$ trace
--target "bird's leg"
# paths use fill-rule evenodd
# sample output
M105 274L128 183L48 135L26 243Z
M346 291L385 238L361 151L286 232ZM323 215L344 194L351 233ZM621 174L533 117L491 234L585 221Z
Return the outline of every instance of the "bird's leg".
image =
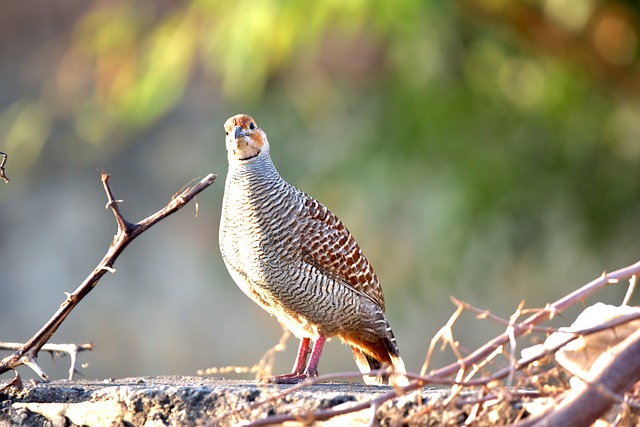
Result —
M309 346L310 338L301 338L300 343L295 363L292 372L294 374L303 374L309 350Z
M313 377L317 376L317 368L324 344L326 340L325 336L321 335L316 340L313 347L305 373L309 377Z
M309 351L309 338L303 338L301 341L293 372L289 374L280 375L270 378L268 382L283 384L295 384L310 378L317 376L317 368L324 344L327 339L321 335L315 341L306 370L303 371L304 364L306 361L307 355Z

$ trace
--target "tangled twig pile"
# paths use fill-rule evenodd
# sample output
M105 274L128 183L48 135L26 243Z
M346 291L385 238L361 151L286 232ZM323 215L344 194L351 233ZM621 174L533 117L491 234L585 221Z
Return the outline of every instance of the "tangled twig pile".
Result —
M411 383L405 387L397 387L364 402L313 412L293 407L289 414L268 415L266 408L286 400L287 397L303 388L320 382L355 379L361 376L358 372L323 375L279 392L264 393L265 398L243 408L235 408L212 421L215 424L229 418L248 421L251 426L270 425L294 420L308 423L335 418L368 410L369 425L377 425L384 412L393 407L407 407L397 421L399 424L421 424L429 421L443 424L494 425L513 424L518 426L589 425L605 415L612 425L633 424L639 420L635 385L640 380L640 310L624 305L619 308L597 304L587 309L581 317L588 317L588 326L581 326L577 321L571 328L556 329L539 325L605 287L628 280L630 284L624 304L627 303L640 270L640 262L602 276L541 309L524 310L522 303L508 321L453 298L457 309L433 339L420 374L408 374ZM453 328L462 313L471 312L479 318L487 318L505 325L506 331L464 357L461 345L454 337ZM458 360L446 367L429 371L429 363L438 344L450 348ZM534 334L554 335L544 344L525 349L517 341ZM445 385L450 387L443 398L441 393L437 400L422 394L425 386ZM585 342L572 350L578 359L586 358L583 372L575 372L576 357L567 355L569 347L580 339ZM594 350L594 341L599 345L595 354L584 356ZM568 357L574 357L573 365L564 362ZM554 363L554 355L561 363ZM517 355L523 349L523 357Z

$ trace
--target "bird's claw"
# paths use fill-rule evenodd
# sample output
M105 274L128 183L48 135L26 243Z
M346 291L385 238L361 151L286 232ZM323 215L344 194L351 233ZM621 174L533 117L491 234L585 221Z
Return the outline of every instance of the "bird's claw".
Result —
M310 375L309 373L305 372L303 373L292 373L279 375L271 377L266 380L268 383L279 384L297 384L306 380L317 376L317 374Z

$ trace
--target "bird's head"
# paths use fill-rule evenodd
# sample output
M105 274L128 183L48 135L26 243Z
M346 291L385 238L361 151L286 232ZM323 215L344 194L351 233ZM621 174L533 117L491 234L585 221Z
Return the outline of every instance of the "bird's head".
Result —
M243 114L238 114L228 119L225 123L226 146L228 153L229 161L249 162L257 158L261 153L268 154L269 149L269 145L266 134L257 125L255 121L250 116Z

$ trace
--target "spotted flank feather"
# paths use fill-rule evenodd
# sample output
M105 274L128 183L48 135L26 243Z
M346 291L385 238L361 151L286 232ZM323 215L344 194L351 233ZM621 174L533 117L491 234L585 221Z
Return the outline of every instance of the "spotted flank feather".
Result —
M362 252L359 246L349 231L338 218L331 211L314 199L307 195L305 199L305 210L308 216L306 225L302 232L301 239L302 249L309 259L313 263L326 274L336 280L343 281L370 298L384 310L385 306L383 293L377 277L369 262Z

